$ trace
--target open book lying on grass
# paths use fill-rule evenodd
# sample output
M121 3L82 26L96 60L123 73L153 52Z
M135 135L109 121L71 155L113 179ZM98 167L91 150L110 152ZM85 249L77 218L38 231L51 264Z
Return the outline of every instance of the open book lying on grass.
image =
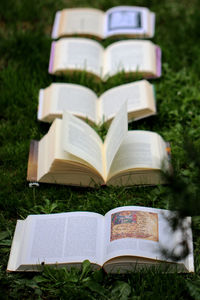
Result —
M97 9L91 8L70 8L61 10L57 12L55 18L52 33L52 38L55 39L64 36L68 36L76 34L80 35L89 36L94 36L100 39L106 38L112 36L124 36L124 35L132 37L145 37L149 38L154 35L155 25L155 14L149 11L149 9L144 7L128 6L118 6L110 9L105 12Z
M161 271L170 272L174 271L183 272L194 272L192 234L190 226L191 218L188 217L183 220L185 226L187 226L187 241L190 253L184 259L176 261L163 256L162 248L179 255L181 246L182 238L181 231L177 230L173 232L167 220L172 212L166 210L134 206L124 206L109 211L105 216L92 212L74 212L40 215L30 215L24 220L18 220L16 227L11 249L10 257L8 262L7 271L42 271L43 265L62 266L66 266L70 267L75 266L80 267L82 262L86 259L90 261L94 269L102 267L108 272L112 273L143 270L149 267L158 267Z
M156 133L147 131L128 131L127 124L127 110L125 102L113 120L109 129L104 144L94 129L93 129L85 122L65 111L62 119L55 119L48 132L39 142L33 141L30 148L27 181L33 181L60 184L85 186L108 185L123 186L140 185L151 185L165 182L161 172L161 168L168 170L169 168L168 154L166 150L166 144L160 135Z
M111 120L116 114L122 104L127 100L128 110L128 120L130 121L140 119L152 115L156 113L155 97L154 86L145 80L142 80L137 82L121 85L104 92L99 99L96 94L90 89L77 84L57 83L52 83L49 87L40 90L39 95L38 115L38 119L42 121L51 122L57 117L61 118L65 110L79 117L87 120L93 123L99 124Z
M161 49L150 41L138 40L126 40L116 42L112 44L105 49L96 41L84 38L62 38L56 42L52 42L49 65L49 73L57 75L61 75L68 72L79 71L85 71L94 75L99 79L106 80L110 77L115 75L120 72L131 73L140 75L146 78L155 78L161 76Z

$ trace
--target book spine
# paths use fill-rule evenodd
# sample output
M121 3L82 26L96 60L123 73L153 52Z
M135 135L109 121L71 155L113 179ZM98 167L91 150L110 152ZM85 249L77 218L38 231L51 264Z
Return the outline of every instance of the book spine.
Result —
M31 140L29 154L28 162L27 175L27 181L33 182L37 182L37 173L38 155L38 150L39 142L35 140Z
M155 13L151 13L151 33L150 38L152 38L154 36L155 32L155 24L156 18Z
M61 12L62 11L58 11L55 16L53 27L51 36L53 40L54 39L57 39L58 37L58 31L60 22Z
M157 73L156 75L157 77L161 77L162 72L161 59L162 55L161 48L158 46L156 46L156 60L157 70L156 74Z
M153 94L155 105L156 103L156 89L154 84L152 86L153 90Z
M56 42L52 42L51 47L50 55L49 66L48 71L51 75L53 70L53 65L55 52L55 48Z
M40 89L39 94L38 110L37 115L37 119L40 120L42 119L42 115L43 103L44 93L44 89Z

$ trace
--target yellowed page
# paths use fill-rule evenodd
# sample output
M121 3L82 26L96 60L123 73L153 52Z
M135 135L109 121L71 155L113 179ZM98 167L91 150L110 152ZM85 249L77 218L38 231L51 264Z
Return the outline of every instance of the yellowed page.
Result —
M116 114L119 107L127 100L127 105L128 113L134 112L143 109L149 108L153 101L154 106L155 106L153 97L152 92L152 86L149 82L145 80L141 80L141 81L125 84L111 89L102 94L100 98L100 107L99 122L103 120L106 121L112 119ZM150 86L150 88L147 87Z
M82 34L98 36L98 37L103 38L104 19L104 15L105 15L103 11L95 9L83 8L75 8L71 9L65 9L61 11L61 16L59 30L58 34L59 36L76 34Z
M41 177L49 171L52 162L53 162L56 144L55 141L56 137L57 125L58 122L55 122L58 120L55 120L51 126L47 134L40 140L38 148L38 160L37 177L38 181L39 181Z
M66 112L64 112L63 117L62 135L63 137L63 149L68 152L86 161L90 164L103 176L104 171L103 168L103 158L102 154L103 150L103 145L102 141L97 133L85 122L81 120Z
M152 169L158 169L162 168L163 161L167 161L166 145L164 141L161 136L156 133L148 131L142 131L139 130L135 131L129 131L123 141L119 149L111 166L109 174L109 178L118 173L136 168L137 169L147 168Z
M146 82L145 87L146 85L147 94L146 92L147 98L146 96L147 105L152 111L156 111L156 104L155 95L154 86L147 81Z
M49 87L44 90L44 102L43 106L45 107L45 114L46 116L50 115L60 117L65 110L75 115L83 118L87 118L93 122L97 122L97 116L96 107L97 97L95 93L90 89L83 86L77 84L57 83L52 83Z
M55 47L55 51L53 67L53 73L61 71L62 72L68 70L79 70L83 71L84 70L93 73L101 78L102 70L102 65L104 49L98 42L89 39L83 38L63 38L56 42Z
M58 119L55 119L50 128L47 134L41 139L39 143L38 154L38 161L37 178L38 182L43 176L49 172L52 167L52 163L57 159L58 160L67 161L72 163L76 163L84 165L88 165L88 163L84 161L80 158L75 156L68 152L63 150L62 143L62 120Z
M106 137L104 144L104 152L106 172L106 176L107 176L111 165L114 158L123 140L127 133L128 128L127 111L127 103L125 102L120 108L116 116L112 122Z
M135 40L130 40L126 41L121 41L114 43L107 48L105 52L103 76L111 76L121 71L130 72L137 72L151 74L156 74L156 60L155 45L151 41Z

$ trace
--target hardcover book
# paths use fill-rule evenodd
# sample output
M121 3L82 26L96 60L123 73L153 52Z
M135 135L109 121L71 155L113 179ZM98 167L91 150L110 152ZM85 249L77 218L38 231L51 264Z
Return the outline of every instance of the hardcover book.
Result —
M128 131L127 108L125 103L118 112L112 122L104 142L101 139L94 129L90 127L87 123L67 112L64 112L63 119L55 119L48 132L39 142L35 141L31 143L28 166L28 173L27 180L33 182L41 182L92 187L99 185L129 186L134 185L147 185L160 184L166 182L162 175L162 170L170 170L170 165L166 143L160 135L154 132L138 130Z
M86 259L90 261L94 270L103 267L106 272L111 273L123 273L132 271L145 270L150 267L157 268L163 272L194 272L193 253L192 234L190 225L192 220L189 216L182 220L187 232L187 241L189 253L184 259L174 260L164 256L162 249L164 249L177 255L181 254L181 250L182 234L180 229L173 231L167 220L174 213L166 210L136 206L126 206L113 209L104 215L92 212L72 212L42 215L30 215L24 220L18 220L13 239L7 271L41 271L44 265L59 267L81 267L81 263Z
M52 42L50 55L49 68L49 74L60 75L76 71L84 71L90 74L90 73L98 79L104 80L104 81L120 72L129 73L133 74L134 76L138 75L144 78L156 78L161 76L161 49L150 41L144 40L125 40L116 42L110 45L105 49L96 41L85 38L62 38L62 39Z
M106 91L98 98L96 94L91 89L77 84L61 83L53 83L45 89L40 89L39 95L38 114L38 120L46 122L51 122L56 118L62 118L63 112L67 111L79 117L92 123L99 124L106 122L110 122L116 114L120 106L127 100L128 118L129 122L153 115L156 113L155 95L154 86L144 79L140 81L126 84L118 86Z
M53 26L52 34L52 38L55 39L65 36L70 36L75 34L84 36L95 37L99 39L102 39L113 36L118 37L120 36L149 38L153 37L155 28L155 14L151 12L148 8L143 7L129 6L117 6L119 7L114 7L105 12L97 9L91 8L70 8L59 11L56 14Z

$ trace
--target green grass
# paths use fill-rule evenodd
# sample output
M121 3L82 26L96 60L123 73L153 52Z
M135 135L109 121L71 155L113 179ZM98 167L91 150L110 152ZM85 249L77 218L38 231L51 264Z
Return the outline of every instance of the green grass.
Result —
M105 10L113 6L124 4L132 5L133 1L101 0L97 1L77 0L70 1L38 0L0 0L0 7L0 159L0 174L1 178L0 189L0 294L3 299L127 299L137 300L144 299L200 299L200 227L199 182L200 164L198 159L200 152L200 50L198 41L200 21L199 1L173 0L155 1L134 1L134 5L147 6L156 13L156 34L153 41L161 46L163 74L160 80L152 80L156 88L158 115L130 124L129 129L143 129L156 131L172 144L172 158L176 180L174 185L168 186L120 188L107 187L95 189L87 189L63 186L42 185L38 188L29 188L26 179L27 162L30 139L39 139L47 132L49 125L37 122L37 100L39 89L44 88L54 81L78 83L89 87L99 94L110 88L134 80L131 76L125 78L122 73L104 83L99 83L83 74L77 74L57 79L47 73L51 40L50 34L55 12L65 7L82 6L91 6ZM106 275L103 271L91 272L87 261L83 266L83 271L72 270L68 273L67 269L53 270L46 268L42 274L6 274L6 269L12 237L17 219L25 218L30 214L73 211L77 210L97 212L103 214L115 207L124 205L141 205L159 208L184 208L184 213L190 213L194 216L193 221L194 247L196 273L192 275L170 274L161 274L155 270L151 272L122 275ZM193 141L185 152L185 140ZM108 39L102 43L105 47L115 40ZM105 127L96 129L103 135L105 131Z

